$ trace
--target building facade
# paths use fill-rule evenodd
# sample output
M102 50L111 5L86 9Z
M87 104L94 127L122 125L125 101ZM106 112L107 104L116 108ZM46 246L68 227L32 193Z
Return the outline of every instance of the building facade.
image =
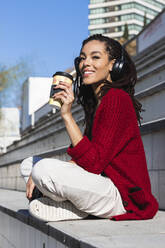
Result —
M157 14L162 11L165 6L165 0L133 0L135 1L127 0L90 0L89 9L89 15L88 17L89 21L89 25L88 27L90 35L100 33L115 39L119 40L123 35L124 30L127 23L129 37L127 38L131 38L139 33L142 29L145 21L147 25L152 19L154 19Z
M19 109L17 108L7 108L3 107L5 108L0 108L0 154L1 154L6 152L8 146L10 145L15 141L19 140L20 138L20 134L19 130L20 126Z
M21 132L30 126L33 126L35 122L35 117L36 119L35 113L45 105L49 100L50 90L52 82L52 78L50 77L30 77L23 83L22 90L22 95L21 122ZM49 112L51 108L48 108Z

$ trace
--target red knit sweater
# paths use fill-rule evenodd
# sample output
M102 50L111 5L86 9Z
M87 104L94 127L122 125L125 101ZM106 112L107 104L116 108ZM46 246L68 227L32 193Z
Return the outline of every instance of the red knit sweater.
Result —
M95 115L92 131L92 138L91 142L85 135L83 138L75 147L68 147L68 153L76 163L87 171L97 174L103 173L112 180L120 192L123 202L123 204L127 212L122 215L114 216L113 219L118 220L124 220L133 219L131 220L150 219L155 215L158 209L158 204L151 192L151 188L143 145L140 134L135 111L130 97L127 93L120 89L110 89L107 94L103 97Z

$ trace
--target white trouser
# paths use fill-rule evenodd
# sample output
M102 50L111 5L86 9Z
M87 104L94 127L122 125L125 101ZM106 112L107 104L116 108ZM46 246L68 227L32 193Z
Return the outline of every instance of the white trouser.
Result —
M79 166L75 164L68 162L60 161L62 160L48 158L42 159L38 157L29 157L21 162L21 173L26 182L31 172L32 172L32 177L34 182L40 191L46 196L52 199L57 201L57 199L60 201L68 200L73 203L76 207L78 209L92 215L104 218L109 218L116 215L123 214L126 212L122 203L122 200L119 191L110 179L96 174L90 173Z

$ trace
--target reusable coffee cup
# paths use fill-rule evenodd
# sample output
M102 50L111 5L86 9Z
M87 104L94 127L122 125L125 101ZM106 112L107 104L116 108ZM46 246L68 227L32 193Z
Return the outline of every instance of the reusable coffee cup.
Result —
M59 72L56 72L53 76L53 80L51 88L50 95L49 104L56 108L56 109L60 109L62 105L62 103L60 99L58 99L54 100L53 95L54 97L54 94L59 92L63 90L61 89L57 89L53 87L57 86L60 82L65 82L69 84L72 84L73 80L73 78L69 73L65 72L57 71Z

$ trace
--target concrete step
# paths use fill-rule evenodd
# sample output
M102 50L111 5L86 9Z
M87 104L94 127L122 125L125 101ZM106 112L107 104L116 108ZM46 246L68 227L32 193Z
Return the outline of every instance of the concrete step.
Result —
M10 248L14 247L19 248L54 248L52 247L61 248L116 248L165 248L165 212L161 211L158 212L154 219L142 221L123 221L119 222L102 219L88 218L84 220L74 221L65 221L44 223L29 216L27 209L28 207L28 202L25 197L25 193L23 192L4 190L0 189L0 247L6 248Z
M143 118L142 123L150 122L164 118L165 118L165 110L164 106L165 94L165 81L161 81L163 82L158 83L153 86L147 88L137 93L136 96L141 103L145 111L141 114Z
M137 66L141 64L142 62L146 60L146 56L151 55L151 58L153 53L153 52L157 50L161 47L164 47L165 43L164 37L162 38L153 44L142 51L138 53L133 57L137 62Z
M156 43L151 47L150 47L141 53L134 57L134 61L136 66L138 77L138 81L136 87L136 91L137 93L156 84L162 82L160 81L164 81L165 75L165 39L162 39Z
M142 70L146 67L152 64L153 63L153 59L156 60L160 59L158 58L164 56L165 52L165 40L163 39L159 41L152 46L140 53L134 58L135 60L136 67L138 71Z

